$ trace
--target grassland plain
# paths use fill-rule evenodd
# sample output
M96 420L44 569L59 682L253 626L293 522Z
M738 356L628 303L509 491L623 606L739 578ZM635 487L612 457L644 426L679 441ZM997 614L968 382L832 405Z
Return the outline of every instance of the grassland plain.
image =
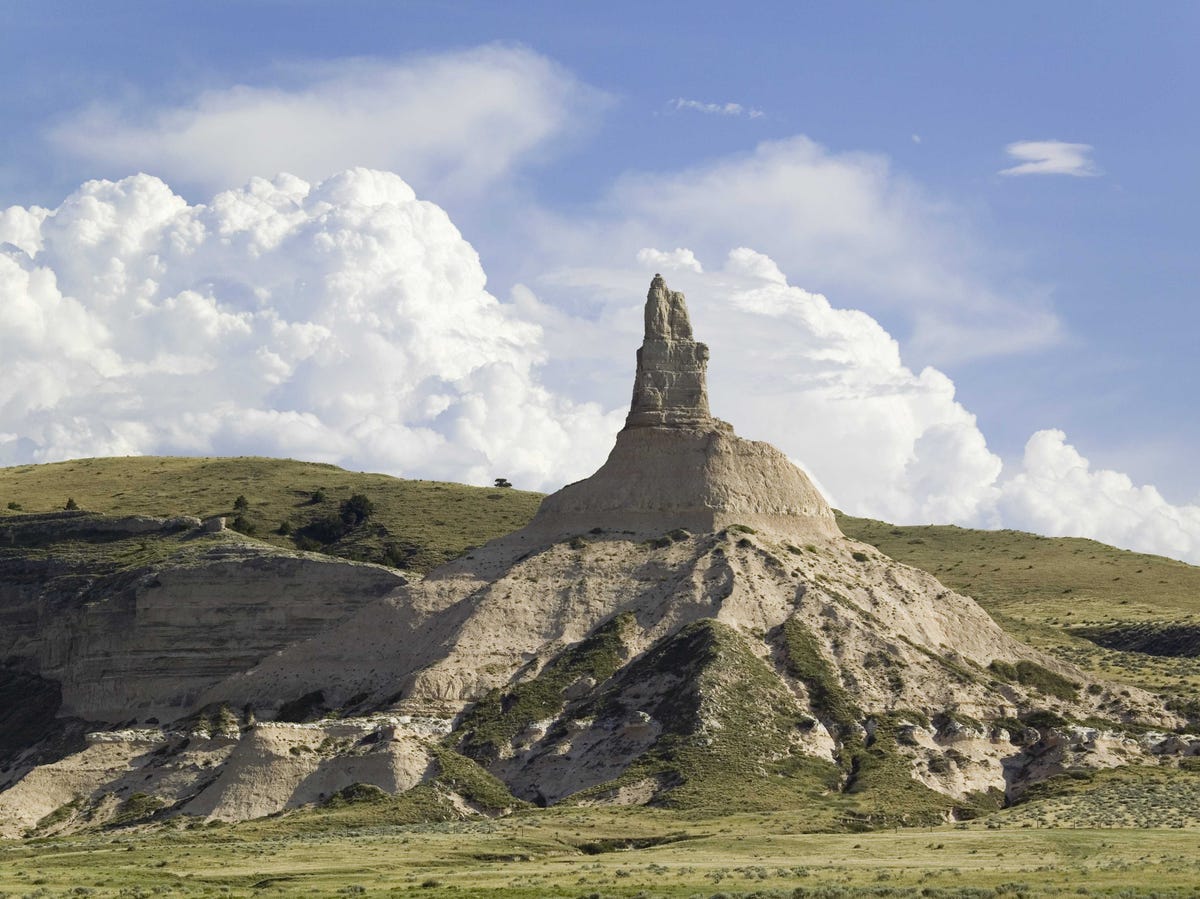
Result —
M690 818L659 809L559 809L520 813L503 819L404 825L368 825L296 833L285 818L236 825L150 831L115 831L69 839L0 844L0 892L12 896L385 896L403 894L436 897L792 897L922 896L1029 897L1061 895L1194 896L1200 879L1200 843L1195 829L1080 828L997 825L995 820L948 827L899 829L855 834L801 833L787 813Z

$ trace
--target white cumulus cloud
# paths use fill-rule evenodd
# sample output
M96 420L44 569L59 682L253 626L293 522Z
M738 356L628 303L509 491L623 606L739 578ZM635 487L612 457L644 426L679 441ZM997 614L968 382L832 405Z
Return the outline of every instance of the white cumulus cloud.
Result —
M1019 164L1001 170L999 174L1011 176L1034 175L1064 175L1081 177L1096 176L1102 172L1091 158L1093 147L1087 144L1066 142L1055 140L1041 141L1021 141L1008 144L1005 152Z
M1153 485L1136 486L1126 474L1092 467L1076 448L1066 442L1066 435L1061 430L1045 430L1036 432L1026 444L1021 470L1006 483L998 508L1005 525L1056 536L1084 536L1126 548L1166 555L1200 564L1200 505L1171 505Z
M691 250L683 248L677 248L672 251L663 251L652 248L643 248L637 252L637 262L641 265L647 267L657 267L664 270L690 270L698 273L703 271L702 267Z
M606 394L626 394L640 319L637 311L651 272L667 259L695 259L695 265L677 266L667 275L670 287L686 292L697 337L710 345L709 388L713 413L732 422L743 437L771 441L810 473L835 505L850 513L903 523L952 523L976 527L1013 527L1047 534L1083 536L1200 563L1200 506L1172 506L1152 487L1135 487L1123 473L1093 470L1060 431L1035 433L1020 464L1007 466L989 447L974 415L957 400L954 382L934 366L915 370L904 362L899 343L874 318L859 310L835 307L822 295L793 286L774 258L742 246L728 253L721 267L706 267L691 250L643 247L636 255L640 270L572 270L571 291L593 298L584 315L568 315L525 295L522 312L545 327L548 346L556 348L547 364L560 384L593 390L607 382Z
M206 205L189 205L156 177L88 182L54 210L5 209L0 219L0 340L6 376L0 386L0 464L122 453L261 453L334 462L351 467L484 483L502 475L525 487L551 487L594 469L621 417L557 396L540 383L537 369L546 354L540 329L488 294L479 258L440 207L418 199L404 180L384 172L355 168L314 185L289 174L218 194Z
M393 62L347 60L278 72L275 85L244 84L204 91L182 105L151 108L100 103L58 124L48 135L54 148L121 174L141 168L174 182L217 191L255 176L286 171L314 181L354 165L402 172L425 193L476 192L510 173L514 167L555 140L570 136L608 102L606 97L542 55L520 47L496 45Z

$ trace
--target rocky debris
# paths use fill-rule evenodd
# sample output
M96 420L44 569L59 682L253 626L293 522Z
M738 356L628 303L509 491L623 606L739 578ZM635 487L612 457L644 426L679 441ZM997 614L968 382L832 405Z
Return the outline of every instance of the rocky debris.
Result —
M394 715L378 715L292 725L266 722L215 735L201 729L132 728L88 733L85 747L67 757L31 770L12 788L0 794L0 838L14 838L33 831L41 835L63 827L96 826L112 820L131 796L140 795L149 813L190 814L213 820L235 820L257 817L324 800L354 784L368 784L395 794L415 785L426 775L430 763L428 747L449 732L450 721Z

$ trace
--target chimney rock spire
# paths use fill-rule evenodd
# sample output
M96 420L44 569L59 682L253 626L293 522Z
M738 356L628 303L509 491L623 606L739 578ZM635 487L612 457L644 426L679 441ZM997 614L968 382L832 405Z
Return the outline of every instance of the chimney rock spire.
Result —
M626 421L626 428L651 427L696 427L711 425L706 384L706 369L709 353L706 345L694 340L684 296L681 292L670 291L660 273L652 280L645 307L645 332L643 345L637 352L637 367L630 411Z

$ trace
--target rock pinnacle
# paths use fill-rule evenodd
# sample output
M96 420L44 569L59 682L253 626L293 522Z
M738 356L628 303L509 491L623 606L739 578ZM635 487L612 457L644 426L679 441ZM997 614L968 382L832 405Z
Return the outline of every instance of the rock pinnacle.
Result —
M805 541L841 538L830 507L805 474L769 444L741 439L729 423L711 417L706 388L707 345L694 340L683 293L670 291L661 275L655 275L646 300L644 341L637 353L637 367L630 412L607 461L596 473L547 497L529 528L550 535L608 529L625 533L661 534L680 527L695 533L711 533L733 523Z
M637 352L637 366L631 406L625 428L650 427L697 427L711 424L706 384L706 369L709 353L707 346L694 340L684 296L681 292L669 290L662 276L656 273L650 287L645 308L645 331L643 344Z

